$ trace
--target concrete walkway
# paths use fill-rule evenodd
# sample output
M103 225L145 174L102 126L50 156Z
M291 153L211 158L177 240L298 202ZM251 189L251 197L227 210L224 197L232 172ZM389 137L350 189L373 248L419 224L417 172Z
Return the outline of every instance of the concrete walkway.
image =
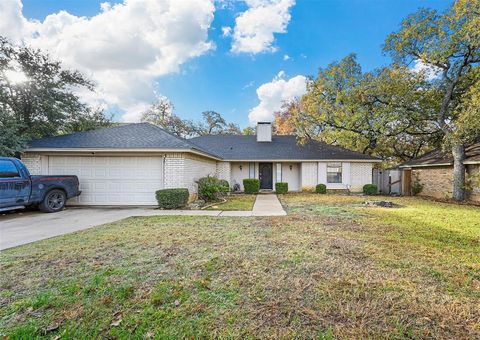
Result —
M160 210L152 208L115 208L101 207L96 208L88 207L69 207L61 212L49 214L36 211L21 211L0 215L0 250L10 248L44 239L66 234L104 224L113 222L133 216L198 216L231 217L270 216L282 216L286 214L275 194L258 194L252 211L193 210Z
M276 195L274 194L258 194L252 212L252 216L285 216L286 214Z

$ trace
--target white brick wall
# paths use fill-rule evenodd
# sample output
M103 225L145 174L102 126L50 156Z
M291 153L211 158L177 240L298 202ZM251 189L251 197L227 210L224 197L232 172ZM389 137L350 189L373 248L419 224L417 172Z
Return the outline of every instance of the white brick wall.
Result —
M366 163L342 162L342 183L327 183L327 162L304 162L302 165L302 189L310 189L319 183L326 184L328 189L346 189L350 188L351 191L356 192L361 192L364 184L368 184L372 183L372 163Z
M231 169L230 162L217 162L216 167L216 176L220 179L222 179L228 181L231 186Z
M164 172L164 188L188 188L184 180L184 154L180 153L174 153L165 155Z
M197 185L195 182L200 178L208 176L215 176L217 168L216 165L216 161L206 158L196 156L188 154L185 154L184 159L184 182L191 193L197 193Z
M22 161L32 175L40 175L41 173L41 159L40 155L36 154L23 154L21 158Z
M361 192L365 184L372 184L372 163L351 163L350 170L351 186L350 190L353 192Z

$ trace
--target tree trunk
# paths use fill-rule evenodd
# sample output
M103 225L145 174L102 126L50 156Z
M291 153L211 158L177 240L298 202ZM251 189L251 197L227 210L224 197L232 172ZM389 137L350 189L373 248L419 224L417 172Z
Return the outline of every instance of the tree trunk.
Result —
M453 176L453 199L456 201L463 201L466 199L465 178L465 167L464 163L465 157L465 149L463 145L459 144L455 144L452 148L452 153L454 161Z

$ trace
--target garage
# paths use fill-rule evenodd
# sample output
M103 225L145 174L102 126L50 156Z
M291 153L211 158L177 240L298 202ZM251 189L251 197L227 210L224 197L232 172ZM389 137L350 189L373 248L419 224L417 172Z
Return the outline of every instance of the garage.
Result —
M71 200L69 204L90 205L155 205L155 191L163 188L163 156L72 156L48 156L48 175L77 175L79 179L82 193L79 197Z

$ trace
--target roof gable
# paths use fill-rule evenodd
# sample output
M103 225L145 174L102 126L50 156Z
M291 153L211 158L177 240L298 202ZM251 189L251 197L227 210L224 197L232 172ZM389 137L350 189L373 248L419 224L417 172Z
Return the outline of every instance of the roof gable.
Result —
M155 125L148 123L134 123L123 125L80 132L64 135L33 140L27 145L31 149L174 149L194 149L209 154L209 152L203 150L199 147L182 138L173 135Z

